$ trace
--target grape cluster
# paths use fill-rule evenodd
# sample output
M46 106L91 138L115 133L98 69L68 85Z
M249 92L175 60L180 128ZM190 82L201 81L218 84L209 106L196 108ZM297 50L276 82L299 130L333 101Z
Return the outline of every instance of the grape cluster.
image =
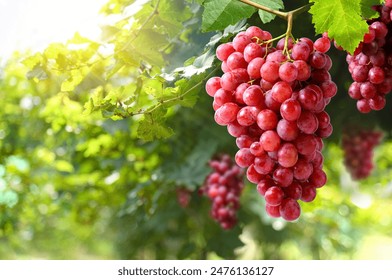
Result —
M179 205L183 208L187 208L190 202L191 198L191 191L183 187L176 189L177 201Z
M374 167L373 160L373 150L376 146L380 144L383 134L381 131L376 131L361 129L351 129L343 132L342 143L342 147L344 151L344 163L347 169L351 176L355 180L359 180L367 178L371 173Z
M244 187L243 179L244 175L242 169L233 163L229 155L223 155L209 162L210 167L214 170L207 177L205 183L201 189L201 193L202 193L209 197L212 201L211 216L220 224L223 229L229 229L235 226L237 222L237 218L236 213L240 206L239 198Z
M327 179L323 169L323 157L321 153L323 146L322 138L330 136L333 130L328 113L323 110L337 91L337 86L331 79L329 72L332 62L329 56L325 54L330 48L330 40L325 35L314 42L307 38L301 38L297 41L284 38L279 40L275 48L272 44L272 37L270 33L252 25L246 31L238 33L231 42L221 44L216 51L217 58L222 61L221 67L224 74L220 77L211 77L206 84L206 92L214 98L213 104L215 121L220 125L227 125L228 133L236 138L236 143L239 149L235 157L236 163L243 168L247 168L247 177L250 182L257 184L257 190L266 200L266 212L273 217L282 217L289 221L297 219L300 215L300 207L298 200L309 202L315 199L316 189L325 185Z
M368 113L373 110L377 111L383 109L386 104L386 100L385 95L392 91L392 29L391 16L392 4L390 0L383 6L377 6L373 7L381 14L379 18L368 21L369 27L369 31L364 36L363 40L355 51L353 55L348 54L346 60L348 64L348 68L353 81L349 88L348 93L350 97L356 100L357 109L362 113Z

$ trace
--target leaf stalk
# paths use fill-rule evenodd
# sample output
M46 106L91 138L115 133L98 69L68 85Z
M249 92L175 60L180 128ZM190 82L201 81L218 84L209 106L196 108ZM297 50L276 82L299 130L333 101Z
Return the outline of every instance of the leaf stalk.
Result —
M239 0L239 1L256 8L270 13L275 15L285 20L287 20L290 18L288 17L293 17L309 10L312 4L308 4L294 10L286 12L281 11L273 9L270 8L260 4L254 2L250 0Z

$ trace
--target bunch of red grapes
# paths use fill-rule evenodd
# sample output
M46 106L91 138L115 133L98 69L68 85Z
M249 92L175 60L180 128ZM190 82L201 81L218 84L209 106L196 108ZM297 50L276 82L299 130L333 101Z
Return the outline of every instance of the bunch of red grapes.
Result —
M189 190L185 188L181 187L176 189L177 201L179 205L183 208L187 208L190 202L191 198L191 196L192 192Z
M326 53L330 47L330 40L325 35L314 42L307 38L301 38L297 41L282 38L274 48L271 34L255 26L251 26L246 31L238 33L232 41L218 46L216 53L217 58L222 61L221 67L224 74L220 77L211 77L206 84L206 92L214 98L215 121L220 125L227 126L229 134L236 138L236 143L239 149L235 157L236 163L243 168L247 168L247 179L257 185L257 190L266 200L266 212L273 217L281 217L289 221L296 220L301 212L298 200L309 202L315 199L317 189L325 185L327 179L323 168L323 157L321 153L323 146L322 138L330 136L333 130L328 113L324 109L338 90L331 78L329 71L333 63Z
M243 179L244 175L243 171L241 168L234 164L229 155L222 155L216 159L209 162L210 167L213 169L213 172L207 176L204 186L200 189L202 193L209 197L212 201L211 216L219 223L223 229L229 229L235 226L237 222L237 212L240 206L239 198L244 187Z
M350 129L343 133L342 141L342 145L344 152L344 163L347 169L351 176L355 180L359 180L367 178L371 173L374 167L373 161L373 157L374 153L373 151L376 146L380 144L383 134L381 131L377 131L361 129Z
M392 91L392 25L391 21L392 17L392 1L386 1L385 5L373 7L380 13L380 18L368 20L369 28L369 32L365 34L363 40L355 51L353 55L348 54L346 60L349 66L349 71L354 81L350 86L348 92L350 97L357 100L357 109L362 113L368 113L373 110L377 111L383 109L386 104L386 100L385 95Z

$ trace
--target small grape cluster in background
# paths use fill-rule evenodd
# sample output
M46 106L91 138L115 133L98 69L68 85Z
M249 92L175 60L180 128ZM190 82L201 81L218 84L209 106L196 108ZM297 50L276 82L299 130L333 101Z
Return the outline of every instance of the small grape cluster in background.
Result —
M210 198L212 202L211 212L211 216L220 224L223 229L229 229L235 226L237 222L237 212L240 206L240 196L244 187L244 181L243 183L244 175L243 170L232 161L229 155L224 154L215 159L211 160L209 164L213 171L207 176L205 183L200 190L201 193Z
M381 131L374 130L360 129L348 129L343 133L342 142L342 146L344 153L344 163L347 169L351 176L355 180L359 180L367 178L371 173L374 168L373 158L374 154L374 148L379 145L382 139L383 135Z

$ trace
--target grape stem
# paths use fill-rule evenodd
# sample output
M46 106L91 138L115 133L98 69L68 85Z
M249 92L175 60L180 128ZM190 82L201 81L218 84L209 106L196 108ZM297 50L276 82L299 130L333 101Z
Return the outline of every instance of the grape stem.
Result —
M308 4L294 10L286 12L278 11L280 10L275 10L260 4L254 2L249 0L239 0L239 1L254 7L261 10L268 12L277 16L287 21L288 22L287 27L287 29L285 35L285 40L283 53L289 56L288 49L288 41L291 36L292 38L292 33L293 20L294 16L298 15L309 10L311 4Z
M287 27L285 39L283 53L289 58L290 56L288 50L288 41L290 36L292 36L292 32L293 18L293 14L289 12L288 14L287 21Z

